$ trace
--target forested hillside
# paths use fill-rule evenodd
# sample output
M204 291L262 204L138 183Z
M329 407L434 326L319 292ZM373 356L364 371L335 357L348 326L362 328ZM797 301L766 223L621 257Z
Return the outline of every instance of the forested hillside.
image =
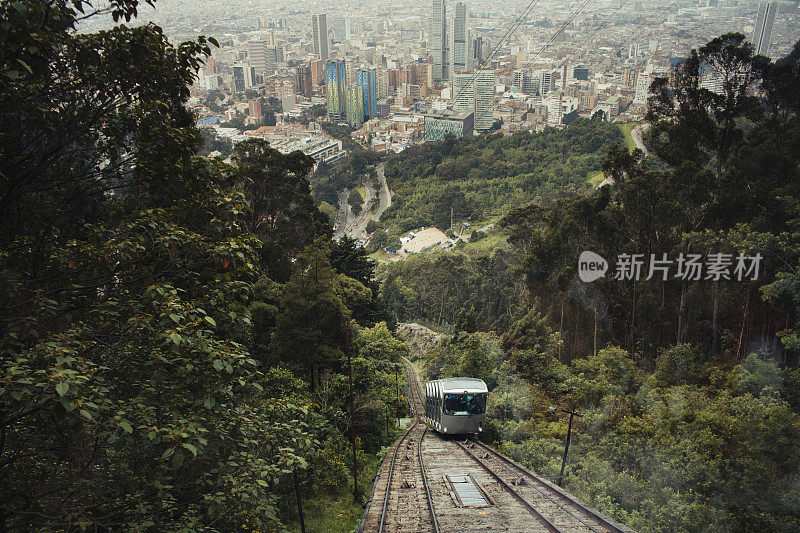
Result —
M641 531L796 531L800 526L800 383L798 331L800 223L800 42L789 56L774 62L756 55L740 33L718 37L696 51L673 73L674 88L664 78L653 85L649 141L655 159L614 146L601 167L613 184L587 194L569 194L512 210L500 222L514 250L481 257L442 256L388 269L382 292L385 301L405 320L416 316L455 332L425 359L429 377L468 374L485 379L490 386L489 429L483 436L545 475L558 476L566 431L565 408L579 411L564 483L567 488ZM579 255L591 250L611 263L605 275L587 283L578 277ZM720 95L700 86L701 65L724 71L726 81ZM462 309L447 308L437 317L436 303L448 301L462 297ZM494 260L508 263L498 271L485 267ZM509 316L498 322L497 310L506 308Z
M506 213L510 209L535 201L544 204L565 193L589 190L587 179L592 172L599 171L606 154L613 144L622 143L623 137L617 126L598 120L579 120L564 130L548 129L541 133L519 132L509 136L498 134L425 143L408 149L388 159L385 172L390 188L395 194L392 205L383 216L382 225L392 232L402 232L416 227L433 225L444 231L450 226L451 207L456 220L481 220Z
M87 35L72 31L82 14L130 21L136 13L136 0L113 0L109 12L94 13L89 2L39 2L34 0L0 4L0 205L0 530L185 531L276 531L295 525L298 494L304 501L307 525L315 531L350 531L360 516L362 502L383 447L394 439L394 416L403 413L396 366L406 350L382 321L387 315L378 301L372 266L349 240L332 243L327 219L315 206L307 179L314 161L300 152L283 155L257 139L236 144L231 165L197 155L203 141L186 106L191 81L215 42L208 38L173 46L152 23ZM353 487L354 459L360 479Z

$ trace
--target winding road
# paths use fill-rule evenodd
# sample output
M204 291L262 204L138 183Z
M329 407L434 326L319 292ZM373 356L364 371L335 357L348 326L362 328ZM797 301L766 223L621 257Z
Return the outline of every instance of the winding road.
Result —
M642 137L643 134L650 126L649 122L644 124L641 124L633 128L631 132L631 137L637 147L643 152L645 156L649 154L647 149L643 142Z
M376 192L370 179L364 179L363 186L365 187L366 197L361 211L357 216L353 213L348 201L350 190L345 189L339 193L339 200L337 220L333 238L338 239L344 234L357 240L365 235L367 223L371 220L378 221L380 217L391 204L391 194L384 173L384 164L380 164L376 169L380 189ZM378 203L377 209L373 212L372 208L377 197Z

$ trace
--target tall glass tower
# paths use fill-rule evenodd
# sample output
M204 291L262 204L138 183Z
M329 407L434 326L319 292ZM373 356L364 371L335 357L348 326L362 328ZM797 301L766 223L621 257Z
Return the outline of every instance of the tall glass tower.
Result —
M377 70L374 68L368 68L366 69L359 69L356 73L356 83L362 87L363 93L363 112L365 121L377 116Z
M467 22L467 7L465 2L456 2L455 9L453 31L453 49L452 53L453 59L453 73L469 71L469 64Z
M326 14L312 14L312 32L314 52L318 57L319 59L326 60L329 58L328 49L328 36L327 19Z
M752 41L756 54L766 56L769 48L773 24L777 8L776 2L762 2L759 7L756 24L753 32Z
M431 23L431 46L433 58L434 70L434 81L449 80L449 66L448 47L445 0L433 0Z
M330 60L326 62L327 97L328 113L329 117L332 122L340 122L347 119L347 110L346 101L347 97L346 84L346 65L344 59L338 60Z

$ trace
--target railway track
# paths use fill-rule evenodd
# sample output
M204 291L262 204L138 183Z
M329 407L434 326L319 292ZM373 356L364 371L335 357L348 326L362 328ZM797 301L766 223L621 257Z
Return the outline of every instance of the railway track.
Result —
M406 361L408 380L407 398L412 415L412 423L387 457L377 479L373 495L359 532L476 532L481 531L524 533L534 532L605 533L632 533L631 529L616 523L583 504L564 491L491 448L474 440L460 441L428 433L424 420L424 411L421 390L412 366ZM486 501L476 507L455 496L452 482L456 479L465 480L470 479Z
M543 479L491 448L473 439L462 442L455 441L458 446L477 463L510 494L537 519L544 529L553 533L569 532L574 533L630 533L631 530L604 517L594 510L583 504L559 488Z
M421 419L423 413L422 400L416 381L416 374L410 367L410 363L406 362L408 379L407 397L412 412L412 422L395 447L388 465L381 509L378 524L366 521L364 531L376 531L380 533L413 531L439 533L439 527L423 462L422 445L428 429Z

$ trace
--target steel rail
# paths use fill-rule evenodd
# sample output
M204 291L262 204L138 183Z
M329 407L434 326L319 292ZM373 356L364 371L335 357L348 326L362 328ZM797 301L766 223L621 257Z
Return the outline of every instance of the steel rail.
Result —
M425 425L423 432L418 441L417 446L417 452L423 485L426 495L430 515L434 533L439 533L440 531L437 517L436 515L431 492L429 487L422 454L422 443L428 431L428 427Z
M542 479L516 463L499 452L488 446L471 438L471 442L477 445L483 450L491 454L505 464L511 467L524 476L535 481L541 486L547 489L550 494L554 494L559 498L574 506L580 511L584 513L597 522L601 526L614 533L630 533L613 523L582 503L566 494L555 489ZM539 487L533 487L549 498L553 501L549 494L545 494Z
M417 450L418 459L420 467L424 490L425 490L430 515L434 533L440 533L438 521L436 515L431 493L428 483L422 453L422 444L429 428L425 426L423 432L418 441ZM410 364L411 363L407 363L407 370L409 386L417 401L415 407L415 413L417 417L424 416L424 404L418 382L417 383L416 374Z
M387 480L387 484L384 496L384 500L379 528L379 533L383 533L387 514L390 490L397 458L400 448L407 437L416 426L417 421L415 420L405 432L396 446L390 464Z
M540 521L545 528L552 533L562 533L561 529L551 522L544 516L529 502L506 482L490 467L475 455L462 443L458 441L454 441L466 454L476 462L491 476L524 507L536 518Z
M407 364L408 386L411 399L410 403L413 409L413 422L403 435L396 446L390 463L379 529L379 533L383 533L386 523L386 518L388 513L389 495L391 490L393 477L398 454L401 447L408 437L419 423L420 411L418 407L422 404L421 395L418 387L412 381L415 375L409 363ZM431 521L434 533L440 533L438 522L435 512L432 497L425 470L422 454L422 442L429 428L425 427L417 442L417 457Z

